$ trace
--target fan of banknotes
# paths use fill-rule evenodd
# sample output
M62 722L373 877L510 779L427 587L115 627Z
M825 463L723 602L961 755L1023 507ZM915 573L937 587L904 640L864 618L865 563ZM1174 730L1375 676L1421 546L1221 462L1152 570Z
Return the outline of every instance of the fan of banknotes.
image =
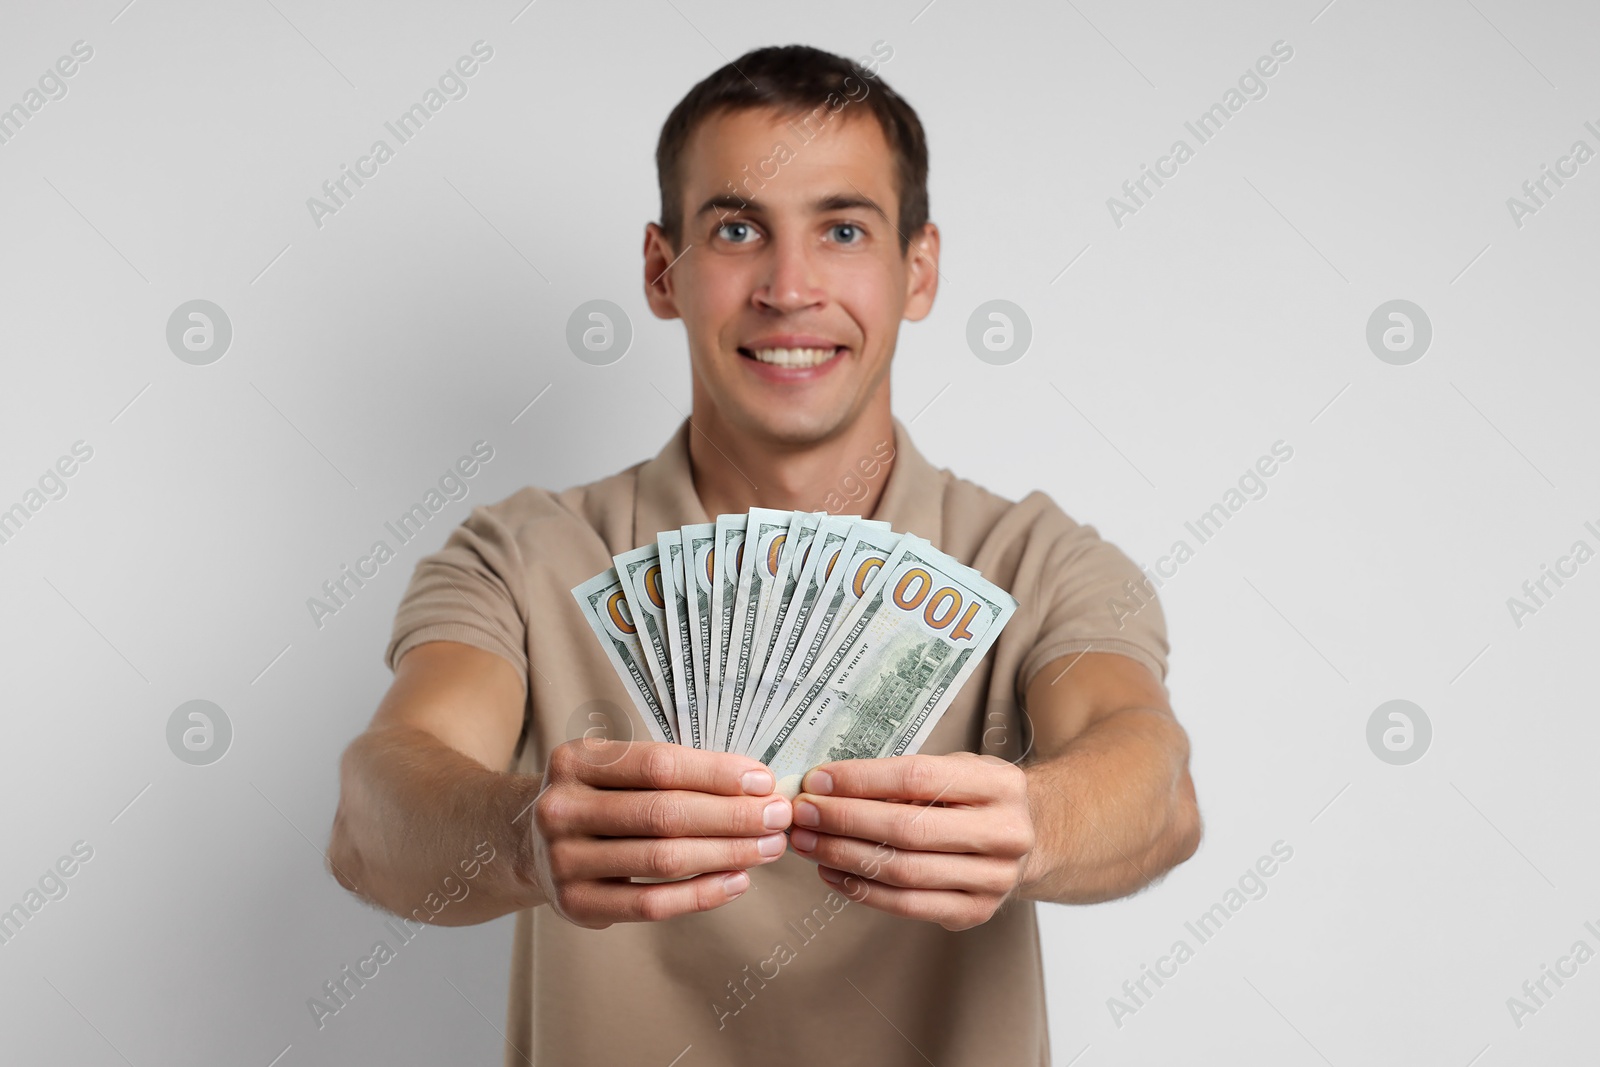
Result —
M571 591L655 740L750 755L772 768L780 790L793 796L805 771L825 761L915 753L1018 607L1012 595L916 535L892 531L883 521L759 507L657 534L656 542L613 557L614 565Z

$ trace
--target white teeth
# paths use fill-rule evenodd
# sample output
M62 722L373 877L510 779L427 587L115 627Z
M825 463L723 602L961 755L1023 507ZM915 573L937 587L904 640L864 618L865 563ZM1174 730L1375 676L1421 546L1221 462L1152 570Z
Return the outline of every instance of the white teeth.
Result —
M750 350L757 359L766 363L789 367L809 367L818 365L833 357L836 352L836 348L765 348Z

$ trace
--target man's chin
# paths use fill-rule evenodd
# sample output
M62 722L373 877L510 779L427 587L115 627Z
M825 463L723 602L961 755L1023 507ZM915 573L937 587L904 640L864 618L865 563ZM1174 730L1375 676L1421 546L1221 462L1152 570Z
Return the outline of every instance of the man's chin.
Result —
M747 433L756 438L770 444L789 447L803 447L823 441L834 435L847 420L845 414L829 410L756 408L746 410L740 422Z

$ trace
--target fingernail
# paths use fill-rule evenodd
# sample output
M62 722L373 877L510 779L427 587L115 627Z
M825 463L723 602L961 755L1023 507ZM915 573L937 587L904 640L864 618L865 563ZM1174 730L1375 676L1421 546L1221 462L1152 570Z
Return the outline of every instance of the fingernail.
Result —
M809 852L814 849L819 836L813 831L801 828L795 828L790 831L789 841L797 851Z
M819 873L823 878L831 883L837 884L842 882L844 876L835 869L823 867L819 867Z
M821 770L814 770L806 778L803 785L804 791L820 795L830 795L834 785L831 773Z
M790 820L788 801L777 799L768 804L763 811L763 823L766 829L781 829L787 826Z
M741 893L748 887L750 879L747 873L739 871L725 876L722 883L725 894L731 897Z
M793 808L794 812L793 818L795 823L802 826L815 827L820 825L820 811L814 804L808 801L801 800L795 803Z
M784 834L774 834L758 838L758 848L759 854L765 857L774 857L782 854L786 846L786 840Z
M741 785L744 792L749 795L764 795L771 792L774 786L774 779L771 773L765 770L751 770L744 773L741 777Z

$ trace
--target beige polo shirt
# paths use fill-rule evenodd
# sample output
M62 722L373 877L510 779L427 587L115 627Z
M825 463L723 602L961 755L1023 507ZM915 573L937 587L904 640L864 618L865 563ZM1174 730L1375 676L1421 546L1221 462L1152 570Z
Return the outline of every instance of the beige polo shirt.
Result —
M814 864L792 853L752 871L752 888L724 908L656 923L620 923L599 931L575 927L543 906L516 915L505 1064L685 1067L763 1063L892 1065L934 1063L942 1067L1049 1064L1041 956L1033 901L1012 902L982 926L959 932L883 913L851 900L818 878ZM384 657L391 668L412 646L435 639L462 642L500 654L515 665L527 689L525 732L510 770L539 775L553 746L584 733L589 702L598 700L637 713L568 590L611 565L612 555L652 542L660 530L709 521L692 483L686 419L655 458L594 482L555 493L530 486L495 504L476 507L439 551L417 562ZM922 752L976 751L1016 760L1031 740L1021 709L1028 684L1042 667L1061 656L1089 649L1132 656L1165 680L1168 643L1159 602L1129 615L1125 581L1142 582L1140 570L1091 526L1075 523L1042 491L1011 502L926 461L896 418L893 462L874 518L925 538L1014 594L1020 608L932 733Z

